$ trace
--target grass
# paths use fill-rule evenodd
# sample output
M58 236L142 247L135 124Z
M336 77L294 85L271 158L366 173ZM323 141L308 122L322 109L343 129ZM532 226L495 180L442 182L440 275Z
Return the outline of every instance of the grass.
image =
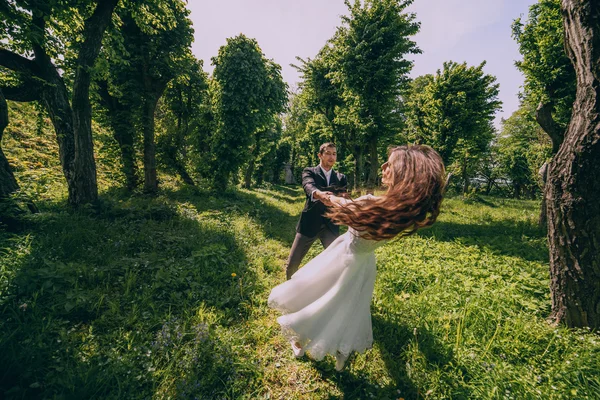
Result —
M39 167L17 170L17 177L30 194L39 193L40 214L25 216L19 232L0 231L0 397L8 399L145 399L149 398L196 399L372 399L600 399L600 338L593 332L549 326L545 320L550 310L547 249L544 233L535 226L539 205L535 202L486 198L468 204L458 198L446 199L438 224L413 236L387 244L377 251L378 275L372 307L375 347L352 358L347 369L337 374L331 356L320 362L294 358L275 321L277 314L265 305L270 289L286 278L282 268L293 239L296 220L302 206L301 189L281 186L267 186L252 190L233 190L220 196L195 188L181 186L170 177L162 176L163 189L157 198L123 196L111 181L112 171L105 168L100 206L74 211L65 208L64 189ZM26 165L28 154L19 154L14 134L6 149L9 156ZM320 246L315 245L306 259L318 254Z

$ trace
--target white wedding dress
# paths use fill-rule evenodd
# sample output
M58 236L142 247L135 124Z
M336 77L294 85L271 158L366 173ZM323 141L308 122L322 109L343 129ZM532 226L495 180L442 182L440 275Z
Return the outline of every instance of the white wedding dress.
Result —
M347 232L336 239L332 244L293 275L291 279L277 286L271 291L268 301L269 306L285 313L276 320L281 325L283 333L289 341L299 343L303 350L307 351L313 359L320 360L327 354L349 356L352 351L361 352L371 347L373 340L370 307L376 275L376 270L374 250L388 241L365 240L356 230L350 228ZM354 200L369 200L375 198L371 194Z

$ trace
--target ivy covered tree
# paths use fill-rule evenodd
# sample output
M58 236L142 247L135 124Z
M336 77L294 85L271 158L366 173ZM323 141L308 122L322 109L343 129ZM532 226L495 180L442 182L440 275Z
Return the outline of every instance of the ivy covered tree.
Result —
M25 102L39 100L47 110L56 131L60 160L68 187L68 201L72 206L96 201L98 194L91 125L92 111L89 93L92 70L100 51L103 35L110 22L118 0L94 1L75 0L59 2L31 2L4 0L0 2L0 17L2 29L0 33L0 65L12 73L10 82L0 82L0 87L6 99ZM71 24L64 24L65 20L75 21Z
M447 165L453 164L461 178L463 185L463 192L467 192L469 185L469 179L473 174L479 159L485 155L494 136L493 117L502 104L498 99L499 87L494 76L483 73L484 62L477 66L468 67L466 63L444 62L442 70L438 70L435 75L428 75L415 79L407 96L406 110L408 127L407 132L409 141L430 145L438 151Z
M280 67L272 61L265 58L256 40L241 35L227 39L227 44L219 49L218 55L212 59L214 66L214 79L210 87L212 99L214 125L215 129L211 138L210 157L208 161L213 187L223 191L229 185L229 180L251 157L251 148L256 140L256 132L271 123L275 115L283 111L287 100L286 86L281 77Z

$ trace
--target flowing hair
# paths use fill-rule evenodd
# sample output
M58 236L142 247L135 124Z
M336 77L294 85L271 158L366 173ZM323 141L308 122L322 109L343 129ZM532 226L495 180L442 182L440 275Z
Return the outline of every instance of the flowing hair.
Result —
M425 145L413 145L390 148L388 162L391 169L391 179L388 190L384 196L373 200L355 201L340 207L331 208L325 215L335 223L349 226L360 232L362 237L373 240L380 240L392 238L399 234L406 237L421 228L432 225L438 216L445 189L446 174L442 159L438 153L430 147Z

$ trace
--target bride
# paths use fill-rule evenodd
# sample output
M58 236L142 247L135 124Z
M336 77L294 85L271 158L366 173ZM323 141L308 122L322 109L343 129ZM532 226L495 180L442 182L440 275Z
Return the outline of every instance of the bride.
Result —
M335 223L347 225L349 229L326 249L293 275L291 279L276 287L270 293L268 304L284 314L277 319L296 357L302 357L306 350L314 360L321 360L327 353L336 356L336 370L341 371L352 351L362 352L371 347L373 340L370 307L376 274L374 250L398 235L406 236L434 223L439 213L445 185L445 172L442 160L438 153L428 146L414 145L391 148L387 162L382 165L382 183L389 188L383 196L365 195L353 201L331 195L324 201L331 207L327 214Z

